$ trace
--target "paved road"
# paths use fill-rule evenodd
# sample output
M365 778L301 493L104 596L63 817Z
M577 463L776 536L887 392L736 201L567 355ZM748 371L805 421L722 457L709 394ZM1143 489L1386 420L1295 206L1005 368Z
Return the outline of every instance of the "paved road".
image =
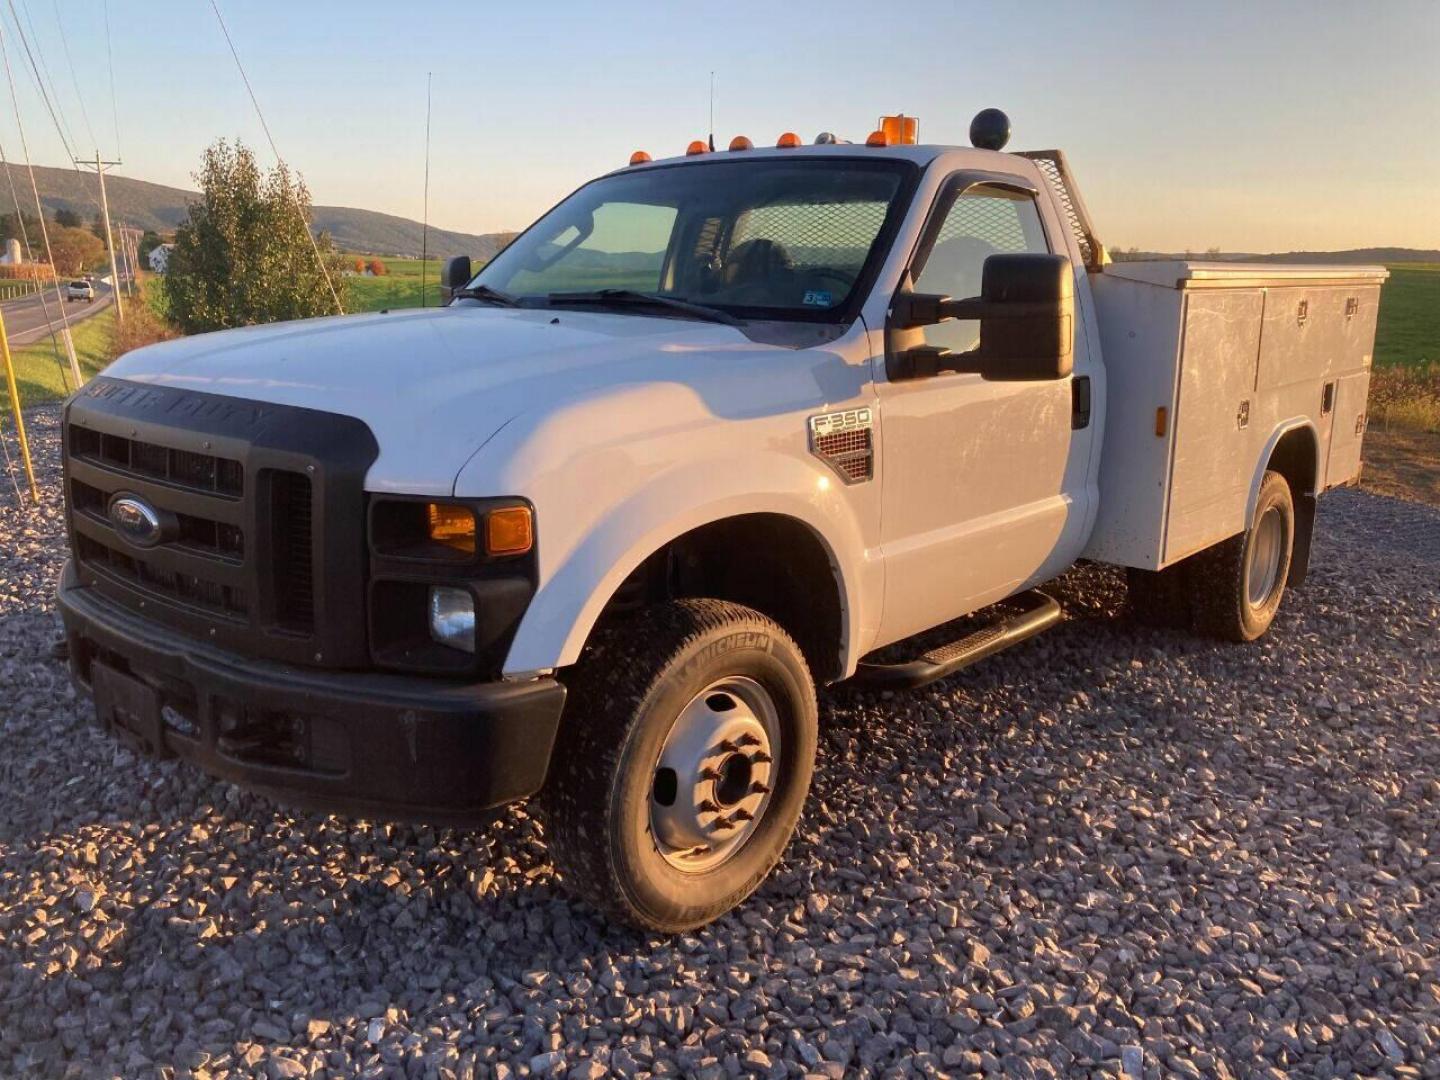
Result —
M96 300L86 303L65 301L63 305L57 300L53 287L46 290L43 306L38 294L3 303L0 307L3 311L6 328L12 348L27 345L48 336L50 330L46 315L46 307L58 330L62 322L59 308L64 307L69 323L73 325L99 312L112 302L113 293L108 285L96 281Z

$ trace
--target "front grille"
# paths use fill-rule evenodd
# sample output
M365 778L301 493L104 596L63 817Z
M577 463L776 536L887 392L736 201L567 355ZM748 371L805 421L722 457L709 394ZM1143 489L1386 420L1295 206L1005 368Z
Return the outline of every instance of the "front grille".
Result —
M138 476L160 480L193 490L237 497L243 495L243 469L240 462L227 458L160 446L144 441L95 431L71 425L71 455L109 469L116 469Z
M277 626L290 633L310 634L315 627L310 480L304 473L266 469L271 495L270 582L258 582L247 556L242 494L246 486L243 466L234 459L99 432L72 424L68 430L72 474L69 480L70 505L76 529L75 553L81 565L142 595L208 618L246 625L257 610L258 591L269 589ZM107 513L110 501L119 494L138 495L174 523L164 542L152 548L135 547L115 532Z
M82 563L125 582L132 587L163 599L200 609L212 615L235 620L243 620L249 610L248 599L243 589L218 583L193 574L163 568L109 546L88 536L77 536L76 553Z
M365 475L379 453L373 435L360 420L324 411L100 377L87 384L67 403L63 426L67 513L78 587L90 589L169 630L234 653L292 663L351 668L367 663L366 617ZM110 514L121 496L139 502L124 515L128 532L118 529Z
M314 630L314 612L312 510L311 482L306 475L292 472L276 472L271 479L272 554L276 587L277 615L279 623L287 629L302 632Z

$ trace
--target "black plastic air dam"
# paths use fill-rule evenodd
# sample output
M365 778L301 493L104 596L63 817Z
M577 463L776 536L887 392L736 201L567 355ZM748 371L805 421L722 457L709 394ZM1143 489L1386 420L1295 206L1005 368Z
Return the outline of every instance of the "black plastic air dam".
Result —
M67 563L58 593L74 677L83 689L95 693L99 723L149 754L181 757L211 774L300 808L375 819L466 825L489 821L495 808L536 793L544 782L565 698L565 688L552 678L518 682L463 683L413 676L356 672L328 672L245 658L186 638L131 612L76 580L73 564ZM234 726L236 717L264 717L267 725Z

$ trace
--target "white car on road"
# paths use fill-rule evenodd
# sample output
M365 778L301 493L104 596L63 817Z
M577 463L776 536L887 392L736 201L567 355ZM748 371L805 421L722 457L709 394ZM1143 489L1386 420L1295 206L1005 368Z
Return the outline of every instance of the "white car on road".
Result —
M66 301L93 301L95 297L95 287L89 282L81 279L77 279L69 282L66 288Z

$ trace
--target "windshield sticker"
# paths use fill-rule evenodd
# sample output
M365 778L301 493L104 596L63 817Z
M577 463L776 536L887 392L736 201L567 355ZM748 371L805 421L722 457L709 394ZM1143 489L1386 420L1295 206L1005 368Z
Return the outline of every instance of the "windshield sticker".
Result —
M831 292L827 290L810 290L805 292L803 299L803 305L810 306L827 307L832 306L833 301Z

